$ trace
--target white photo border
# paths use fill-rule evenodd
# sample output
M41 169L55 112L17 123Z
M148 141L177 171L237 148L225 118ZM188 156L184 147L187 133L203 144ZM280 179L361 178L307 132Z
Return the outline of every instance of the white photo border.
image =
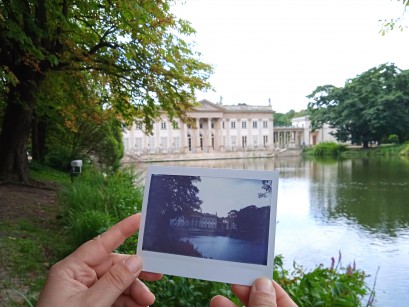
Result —
M235 284L246 285L252 285L257 278L264 276L268 278L272 278L274 265L274 255L276 224L278 182L279 171L263 171L231 169L202 168L190 167L154 166L148 166L144 191L140 228L138 237L137 254L143 258L143 270L147 272L159 273L177 276ZM270 216L267 260L267 264L263 265L211 259L148 251L142 249L146 216L150 186L152 175L174 175L189 176L214 177L230 179L240 179L271 180L272 184L272 188L270 202Z

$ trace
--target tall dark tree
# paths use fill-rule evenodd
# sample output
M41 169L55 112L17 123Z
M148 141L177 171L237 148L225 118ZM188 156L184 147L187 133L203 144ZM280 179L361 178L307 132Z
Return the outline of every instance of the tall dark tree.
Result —
M188 23L175 17L170 11L171 0L149 1L133 0L96 0L82 1L64 0L60 1L48 0L8 0L0 2L0 108L3 112L0 136L0 178L12 180L18 179L24 181L28 181L27 158L26 153L30 130L33 126L33 136L39 140L33 143L36 154L41 155L43 132L48 122L46 113L37 112L38 102L38 89L49 73L56 71L69 74L73 72L88 72L93 78L87 79L99 85L104 103L104 108L112 110L117 113L122 121L129 123L135 118L142 120L149 129L161 110L166 111L171 118L178 117L185 118L185 112L193 108L194 90L210 88L207 80L212 70L210 66L201 62L198 55L183 38L195 32ZM53 107L53 100L47 100L51 108Z
M181 216L190 217L196 211L201 211L202 200L198 196L199 190L194 183L202 181L199 176L162 175L158 174L151 177L149 195L148 201L149 205L146 214L146 218L144 246L148 248L150 244L154 247L159 242L166 241L169 233L170 220ZM145 246L145 241L147 245Z

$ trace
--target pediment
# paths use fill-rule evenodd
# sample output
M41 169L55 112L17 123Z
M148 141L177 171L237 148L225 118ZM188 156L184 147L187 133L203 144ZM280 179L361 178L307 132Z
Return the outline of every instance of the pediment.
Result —
M199 106L195 107L194 109L197 111L202 111L213 112L211 111L219 112L223 112L226 110L220 105L218 105L209 101L204 99L198 102Z

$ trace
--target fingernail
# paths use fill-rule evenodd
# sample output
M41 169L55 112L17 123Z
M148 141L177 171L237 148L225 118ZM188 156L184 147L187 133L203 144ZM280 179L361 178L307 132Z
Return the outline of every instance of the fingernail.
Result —
M254 285L255 285L255 289L258 291L269 292L273 291L273 285L271 280L267 278L264 277L262 278L257 279Z
M126 259L124 263L132 273L136 273L141 269L142 265L142 260L139 256L135 255L136 256L131 256Z

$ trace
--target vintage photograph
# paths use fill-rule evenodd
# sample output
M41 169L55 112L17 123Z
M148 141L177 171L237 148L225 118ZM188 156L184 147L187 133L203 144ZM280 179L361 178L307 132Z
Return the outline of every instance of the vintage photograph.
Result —
M231 263L267 266L274 247L276 199L278 176L277 172L254 172L234 170L159 167L149 171L144 202L143 222L138 245L138 252L152 252L154 256L160 253L160 263L167 257L184 256L194 259L201 259L222 261L226 264Z

